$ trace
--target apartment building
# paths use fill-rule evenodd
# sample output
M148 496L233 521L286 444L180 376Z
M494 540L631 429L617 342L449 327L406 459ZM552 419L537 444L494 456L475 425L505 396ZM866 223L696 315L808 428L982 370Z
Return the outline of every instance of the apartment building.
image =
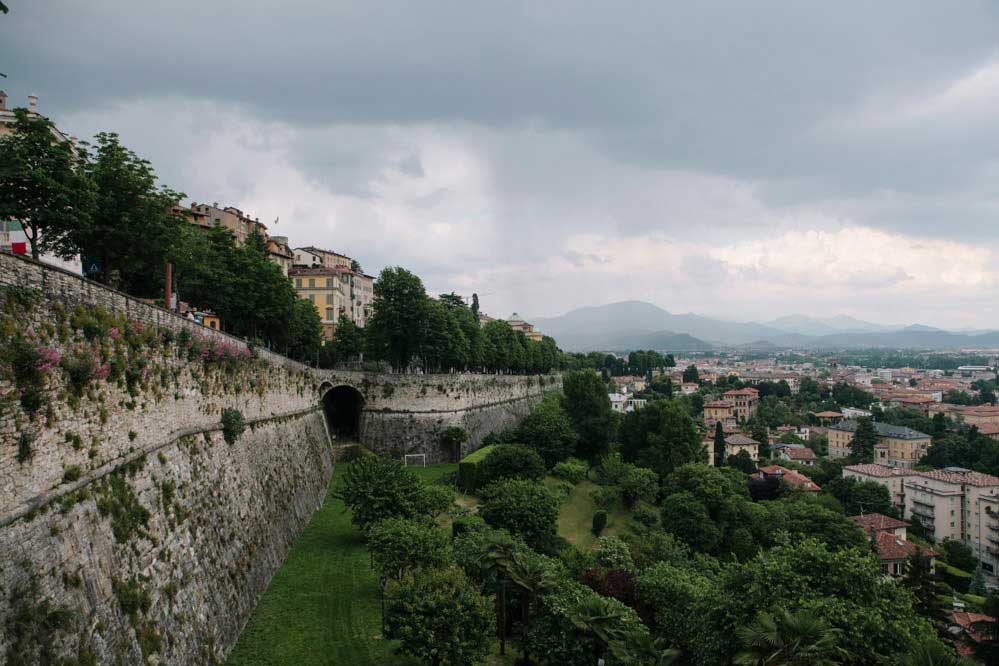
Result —
M999 564L999 477L989 475L960 468L953 467L927 472L919 472L906 478L903 483L905 496L905 517L910 520L918 520L926 530L927 538L935 543L950 539L959 540L971 548L987 573L995 573Z
M373 287L375 278L362 272L358 263L352 257L328 250L310 246L293 249L293 265L297 268L313 269L320 268L328 270L341 282L341 290L344 296L343 305L345 314L358 326L363 328L371 314L374 297Z
M242 246L255 234L266 240L267 236L267 227L257 219L251 218L239 209L231 206L219 207L218 203L209 204L192 202L191 209L199 221L199 226L221 227L230 231L237 246Z
M705 422L715 422L720 421L724 422L731 419L735 419L734 402L726 400L720 400L716 401L711 401L704 404L703 415Z
M843 468L842 478L853 478L859 481L868 481L880 484L887 488L893 505L900 509L904 509L905 501L904 481L908 477L916 474L911 468L901 467L891 467L884 465L871 463L847 466Z
M523 332L528 339L534 341L541 341L543 337L543 334L534 330L534 325L526 322L516 313L513 313L506 321L509 326L515 331Z
M289 276L289 271L293 267L294 253L290 248L288 242L288 238L284 236L271 236L266 240L265 247L266 251L270 260L281 268L282 272L285 276Z
M925 454L931 443L931 436L906 427L874 422L877 438L875 449L875 462L883 465L911 467ZM843 458L849 456L852 452L851 446L858 423L855 419L847 419L835 424L828 426L829 458Z
M347 313L348 296L344 288L345 284L341 278L342 272L332 268L319 267L315 268L296 268L289 269L289 276L293 281L293 285L299 297L308 300L313 304L320 316L324 339L331 340L334 336L336 325L340 315Z
M759 391L752 388L745 388L741 389L726 391L723 395L723 399L733 403L733 416L740 422L744 422L756 414L759 401Z

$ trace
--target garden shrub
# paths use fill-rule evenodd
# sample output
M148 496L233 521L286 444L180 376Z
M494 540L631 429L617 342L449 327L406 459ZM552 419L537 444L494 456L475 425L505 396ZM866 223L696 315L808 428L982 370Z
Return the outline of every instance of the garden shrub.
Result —
M483 519L477 515L466 515L456 518L452 523L452 538L457 538L466 533L488 529L487 525Z
M633 518L640 524L646 527L653 527L659 522L659 510L654 506L646 502L638 502L633 511Z
M480 507L480 514L486 522L495 527L505 529L515 536L520 536L532 548L543 551L551 548L554 544L559 506L558 498L553 492L538 482L521 479L505 479L487 486L482 492L483 501Z
M573 484L579 483L586 478L587 468L585 464L579 461L573 460L557 463L552 470L552 475L558 478Z
M634 568L634 562L628 545L625 541L618 537L612 536L602 536L598 538L598 544L596 554L596 562L598 566L604 569L618 569L629 570Z
M235 409L225 409L222 414L222 430L225 441L230 445L234 444L239 437L245 430L245 424L243 416L239 410Z
M640 501L654 503L659 493L659 475L653 470L632 465L626 465L625 471L619 482L621 496L626 506L630 508Z
M604 510L597 510L594 514L592 520L592 533L599 536L608 523L608 513Z
M458 485L465 492L470 493L474 492L480 484L478 482L478 470L481 463L495 447L493 446L485 446L470 454L461 460L458 465Z
M604 486L592 491L591 496L597 507L606 511L614 509L621 502L621 493L619 488L615 486Z
M501 445L493 448L478 466L476 483L481 487L503 479L516 479L539 480L544 478L546 470L543 460L535 450L520 445Z

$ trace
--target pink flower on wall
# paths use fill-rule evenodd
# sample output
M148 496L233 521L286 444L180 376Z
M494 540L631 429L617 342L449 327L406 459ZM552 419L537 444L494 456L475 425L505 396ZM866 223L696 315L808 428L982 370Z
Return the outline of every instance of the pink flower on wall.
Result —
M109 332L109 336L113 341L117 341L121 339L121 334L117 327L112 327Z
M58 351L52 348L46 347L41 347L36 350L39 355L39 359L36 364L36 369L40 372L45 373L58 366L60 362L61 357Z

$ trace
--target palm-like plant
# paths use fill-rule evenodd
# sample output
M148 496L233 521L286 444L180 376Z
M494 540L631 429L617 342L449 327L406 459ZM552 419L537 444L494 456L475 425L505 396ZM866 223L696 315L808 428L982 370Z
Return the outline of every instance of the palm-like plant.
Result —
M626 618L625 612L621 605L605 597L597 595L587 598L569 612L568 618L576 630L592 639L594 643L596 655L601 658L607 651L611 645L624 640L625 636L623 625Z
M484 548L479 561L484 573L496 583L498 599L497 606L497 629L500 641L500 654L505 656L506 620L506 590L512 568L516 559L516 543L506 532L498 532L491 535Z
M613 642L610 646L610 651L613 656L622 663L640 666L668 666L674 663L680 656L680 651L669 647L663 638L656 639L644 632L631 632L625 636L623 640Z
M742 666L775 666L785 664L798 664L812 666L836 666L847 653L839 646L841 631L832 627L823 619L807 611L793 613L782 609L776 616L762 610L749 626L740 628L737 633L743 648L733 659L733 663Z
M508 572L509 579L521 592L521 617L523 624L523 633L525 637L529 624L529 613L530 605L538 596L546 594L554 590L557 585L557 581L551 571L540 558L526 556L519 552L515 557Z

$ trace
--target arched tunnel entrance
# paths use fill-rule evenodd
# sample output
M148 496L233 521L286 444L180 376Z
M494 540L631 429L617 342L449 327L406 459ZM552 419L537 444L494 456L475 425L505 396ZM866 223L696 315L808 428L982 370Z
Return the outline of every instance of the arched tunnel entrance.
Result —
M321 387L324 389L328 388L322 395L322 403L330 434L337 439L359 440L360 432L360 417L365 397L355 388L347 385L334 386L330 388L328 384Z

